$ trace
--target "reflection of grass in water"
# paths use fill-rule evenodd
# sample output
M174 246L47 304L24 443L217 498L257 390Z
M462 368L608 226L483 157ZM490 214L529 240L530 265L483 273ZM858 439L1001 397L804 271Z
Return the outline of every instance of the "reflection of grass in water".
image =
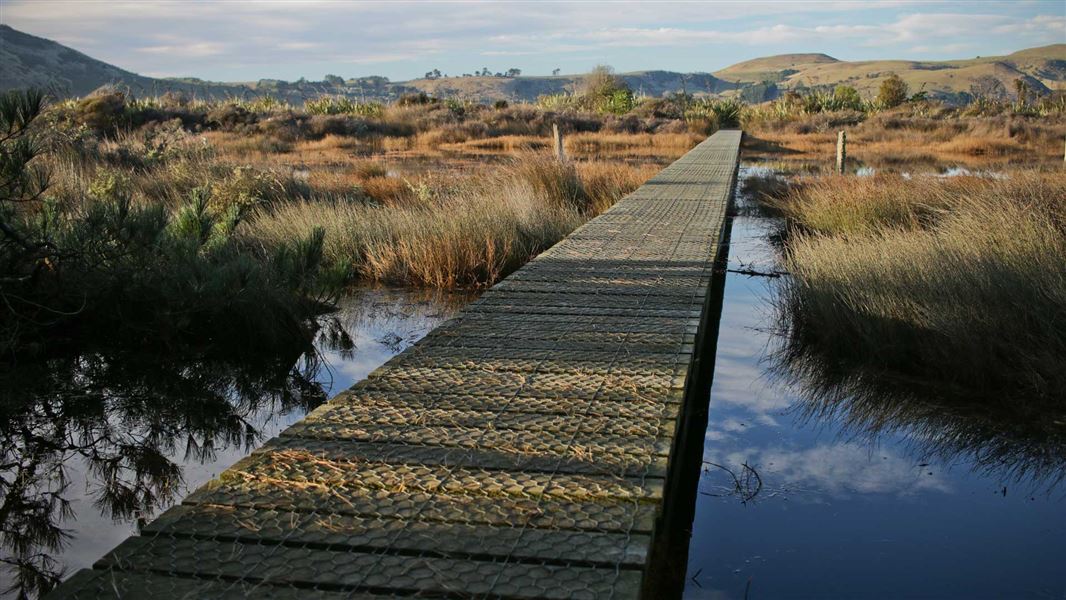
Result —
M910 379L833 359L793 338L771 360L771 372L794 386L801 393L802 401L796 408L805 418L840 423L845 433L868 437L873 443L882 436L895 434L907 436L915 454L947 461L969 461L975 470L1039 488L1053 489L1066 475L1066 407L1042 407L1038 409L1022 404L1005 401L999 396L977 396L956 386L939 385L927 380Z
M150 515L175 500L184 483L182 462L212 462L218 450L233 447L248 450L262 442L261 430L280 414L313 408L325 398L320 386L313 381L319 365L310 357L291 367L284 360L273 364L237 365L201 360L160 362L131 356L84 355L76 358L56 360L0 378L0 544L0 561L12 569L14 590L32 596L50 589L61 577L61 567L53 557L72 535L62 524L75 516L68 501L69 465L84 463L95 507L117 521Z

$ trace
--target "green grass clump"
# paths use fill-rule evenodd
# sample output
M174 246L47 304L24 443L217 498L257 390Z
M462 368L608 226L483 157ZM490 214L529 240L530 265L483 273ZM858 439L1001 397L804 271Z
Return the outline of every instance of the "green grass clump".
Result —
M224 211L211 210L206 189L193 194L188 203L172 211L159 204L135 207L126 195L89 200L72 211L47 202L41 211L18 224L23 231L37 239L46 239L57 248L53 269L23 283L19 290L4 289L10 312L3 314L4 331L34 332L36 337L70 340L77 338L120 340L165 347L174 345L262 352L309 343L312 332L307 319L321 311L344 280L321 266L325 234L320 228L276 246L269 254L258 254L238 244L233 234L241 225L241 214L236 204ZM17 337L4 350L15 350ZM34 325L43 323L52 326L39 329Z
M719 100L715 99L700 99L691 103L685 111L685 118L691 121L697 119L707 119L719 127L735 127L739 125L741 113L745 105L741 101L734 99Z
M310 114L329 115L339 115L344 114L372 118L379 118L385 113L385 105L379 102L359 102L343 96L323 96L316 99L307 100L304 105L305 111Z
M227 190L188 189L182 199L133 198L135 172L100 168L90 171L77 164L69 166L67 186L59 196L51 191L52 171L31 126L44 107L44 96L36 92L10 92L0 97L0 129L7 132L0 149L0 355L6 358L31 358L69 342L91 340L166 347L184 346L266 352L311 342L310 318L321 312L343 281L344 267L323 268L324 231L317 227L262 252L240 244L235 234L253 194L263 193L269 182L236 177Z
M882 178L861 182L840 177L810 185L779 204L800 228L789 238L786 265L793 276L779 299L788 324L791 352L797 356L816 355L830 365L850 365L870 377L912 381L1000 401L1060 403L1066 396L1066 249L1066 176L1058 173L1016 173L1005 179L968 178L911 180Z

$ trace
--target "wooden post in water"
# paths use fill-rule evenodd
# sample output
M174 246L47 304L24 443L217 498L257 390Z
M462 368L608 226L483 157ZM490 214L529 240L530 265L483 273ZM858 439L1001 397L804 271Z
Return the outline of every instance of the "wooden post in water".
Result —
M561 163L566 163L567 161L564 148L562 135L557 124L553 124L552 128L553 132L554 150L557 160Z
M842 175L845 174L846 166L846 134L844 130L838 132L837 146L836 165L838 173Z

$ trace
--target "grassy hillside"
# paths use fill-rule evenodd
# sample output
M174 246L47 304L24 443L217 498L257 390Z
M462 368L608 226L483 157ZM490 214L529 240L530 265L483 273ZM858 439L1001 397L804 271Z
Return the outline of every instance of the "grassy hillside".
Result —
M821 54L798 54L776 56L740 63L714 73L725 80L741 83L773 81L781 88L790 89L845 84L853 86L866 96L874 95L882 80L891 73L896 73L908 84L913 92L924 91L935 97L948 97L963 92L969 92L976 81L995 79L1008 91L1013 91L1013 82L1020 78L1026 81L1030 88L1043 93L1062 88L1066 77L1066 43L1025 50L1005 56L982 57L953 61L840 61Z
M108 82L122 82L134 87L151 87L152 80L95 59L52 41L20 32L5 25L0 25L0 87L7 89L32 86L53 89L58 93L83 95Z
M841 61L825 54L785 54L755 59L741 62L716 72L715 75L721 79L736 83L757 83L765 81L780 81L792 74L817 65L837 63Z
M249 90L242 86L187 80L180 81L145 77L95 59L59 43L18 31L6 25L0 25L0 91L32 87L44 88L57 96L83 96L104 85L113 85L128 89L136 94L160 94L170 91L180 91L214 97L245 94Z

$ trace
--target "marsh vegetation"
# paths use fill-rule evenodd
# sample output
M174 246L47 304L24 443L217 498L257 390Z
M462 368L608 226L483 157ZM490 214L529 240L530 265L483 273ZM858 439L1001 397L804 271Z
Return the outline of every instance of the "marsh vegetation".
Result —
M48 103L39 93L8 93L0 104L3 158L0 204L0 346L8 378L43 371L31 393L3 398L6 465L0 480L12 502L0 520L23 589L44 590L56 580L47 549L63 546L62 458L79 455L104 476L99 508L125 520L177 499L181 473L167 457L179 449L196 459L218 443L249 448L261 437L247 415L298 413L322 399L322 389L299 365L316 354L311 342L336 334L336 348L345 348L344 332L323 318L357 285L475 288L491 285L611 205L720 126L748 129L747 156L795 167L807 176L763 182L770 206L787 220L780 301L791 373L830 390L811 402L811 415L840 411L839 397L856 398L845 418L871 430L918 422L930 432L954 426L961 448L986 449L985 439L1003 440L1004 456L1031 456L1034 450L1061 447L1061 421L1044 421L1019 454L1001 426L1012 413L1036 424L1062 396L1066 332L1057 318L1066 308L1064 178L1046 166L1059 164L1066 123L1060 98L949 107L894 91L866 101L846 91L786 97L761 105L681 94L640 99L607 70L598 70L580 91L530 103L485 105L417 94L386 104L326 96L296 107L270 98L207 102L178 96L138 99L111 89L80 99ZM836 129L848 128L854 163L883 171L873 178L813 177L830 165ZM144 349L182 357L164 371L127 358ZM938 178L918 173L958 165L1002 175ZM568 162L557 161L549 151L552 125L563 130ZM197 392L159 413L169 394L196 387ZM929 390L932 395L889 394L903 385ZM981 401L984 421L969 420Z
M874 377L891 377L943 387L955 395L1026 405L1059 404L1066 395L1066 326L1060 316L1066 313L1066 177L1061 172L1014 171L999 177L912 177L885 174L867 178L830 177L806 182L774 204L791 222L784 264L792 276L781 300L789 334L803 351L814 348L832 362L851 364Z

